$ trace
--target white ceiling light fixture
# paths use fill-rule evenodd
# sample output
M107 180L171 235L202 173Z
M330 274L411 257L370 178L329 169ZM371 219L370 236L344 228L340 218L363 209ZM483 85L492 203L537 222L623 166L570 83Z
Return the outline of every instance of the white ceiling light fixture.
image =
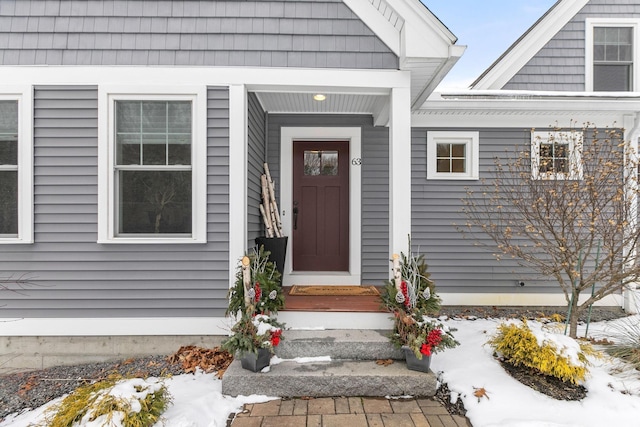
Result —
M325 100L326 100L326 95L319 93L313 95L313 99L316 101L321 102Z

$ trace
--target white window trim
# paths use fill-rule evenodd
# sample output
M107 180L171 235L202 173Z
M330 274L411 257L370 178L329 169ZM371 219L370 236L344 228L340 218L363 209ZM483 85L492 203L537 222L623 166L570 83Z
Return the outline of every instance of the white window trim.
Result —
M206 217L207 195L206 191L207 127L207 99L205 86L178 86L174 87L156 86L112 86L106 85L99 87L98 100L99 104L98 123L99 132L98 155L98 243L166 244L206 243ZM189 237L179 236L118 236L116 230L115 193L115 182L114 169L115 163L114 134L114 104L116 100L193 100L192 169L193 176L192 191L192 233Z
M429 131L427 134L427 179L436 180L479 180L479 132L469 131ZM437 143L463 143L467 145L466 156L466 173L449 173L437 172Z
M535 180L581 180L583 176L582 151L584 136L581 131L571 130L566 131L550 132L541 131L539 132L532 132L531 139L531 177ZM564 139L569 134L569 159L570 163L569 168L570 172L568 174L562 173L547 173L541 174L539 169L540 163L540 146L541 142L547 142L552 137L555 139Z
M34 242L34 220L33 161L33 102L32 98L33 91L30 85L19 86L0 86L0 100L18 101L18 201L18 236L0 236L0 244L30 244Z
M640 19L628 18L587 18L585 21L585 92L594 92L593 81L594 77L593 56L594 27L629 27L633 28L633 42L632 91L639 91L640 76L640 64L638 60L640 51L638 30L640 23Z

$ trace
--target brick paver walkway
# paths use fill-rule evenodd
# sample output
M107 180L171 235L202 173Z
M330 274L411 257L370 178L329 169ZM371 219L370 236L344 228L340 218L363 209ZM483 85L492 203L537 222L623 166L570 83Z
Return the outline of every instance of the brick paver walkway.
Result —
M396 427L472 427L465 417L452 415L438 402L427 398L393 399L362 397L330 397L326 398L275 400L258 404L247 404L241 413L237 414L232 423L231 427Z

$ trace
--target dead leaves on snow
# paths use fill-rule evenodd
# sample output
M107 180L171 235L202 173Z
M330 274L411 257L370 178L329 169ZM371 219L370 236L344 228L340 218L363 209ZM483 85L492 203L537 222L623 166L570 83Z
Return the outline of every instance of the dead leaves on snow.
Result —
M476 398L478 398L478 402L480 402L481 398L485 397L488 401L489 399L488 393L485 388L481 387L481 388L472 387L474 388L474 393L473 393Z
M168 357L168 361L173 364L180 364L185 373L195 373L196 369L198 368L207 373L216 372L218 377L221 378L226 370L233 360L233 356L228 352L217 347L210 349L190 345L181 347L176 353Z

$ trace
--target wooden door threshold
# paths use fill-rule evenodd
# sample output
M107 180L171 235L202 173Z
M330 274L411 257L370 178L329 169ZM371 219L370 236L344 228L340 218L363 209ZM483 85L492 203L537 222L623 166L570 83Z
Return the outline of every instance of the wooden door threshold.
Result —
M318 295L314 296L304 295L289 295L290 287L284 287L283 290L285 294L285 305L282 311L330 312L357 312L384 313L388 312L382 307L382 302L379 295Z

